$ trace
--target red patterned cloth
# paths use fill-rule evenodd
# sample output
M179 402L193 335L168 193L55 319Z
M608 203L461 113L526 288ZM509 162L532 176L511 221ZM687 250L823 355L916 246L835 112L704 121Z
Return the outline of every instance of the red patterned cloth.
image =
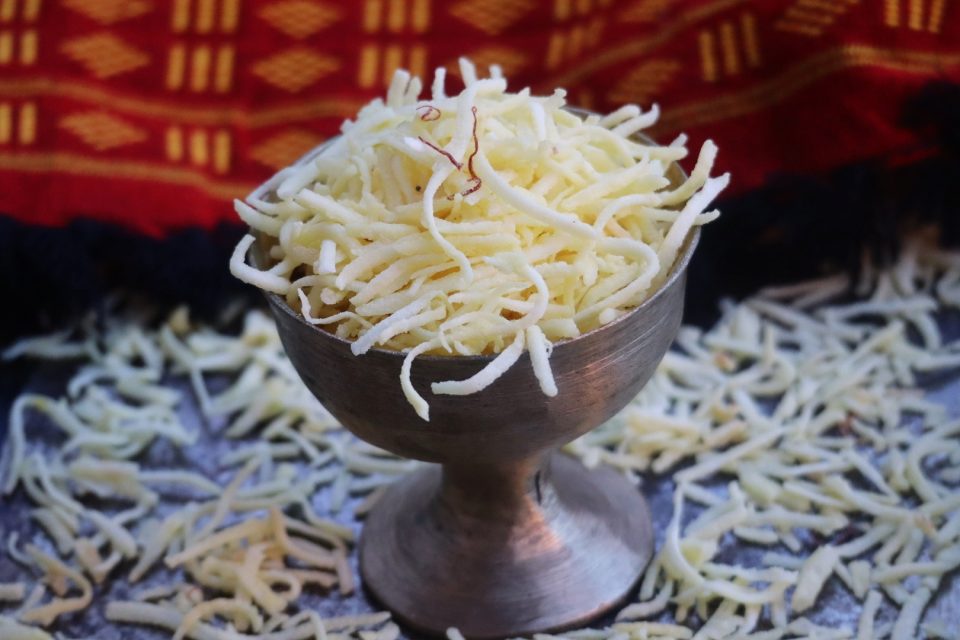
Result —
M665 115L654 133L664 141L685 130L696 145L709 135L721 146L720 170L731 170L736 192L758 187L773 173L815 173L872 156L900 163L931 152L896 123L903 101L931 80L960 81L960 0L341 0L0 0L0 209L27 223L59 226L77 217L91 217L157 236L187 226L209 227L234 216L226 199L240 195L338 129L340 122L377 94L398 65L423 75L466 54L480 65L500 63L514 87L529 86L540 93L565 86L573 104L605 111L627 102L660 103Z

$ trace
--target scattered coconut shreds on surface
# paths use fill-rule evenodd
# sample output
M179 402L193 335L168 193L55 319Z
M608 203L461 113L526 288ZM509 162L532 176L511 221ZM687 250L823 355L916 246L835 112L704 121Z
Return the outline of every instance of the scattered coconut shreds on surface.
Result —
M813 610L825 583L836 579L862 601L871 593L859 625L870 638L882 592L900 611L890 632L897 639L914 638L924 609L946 574L960 566L960 490L956 471L960 465L960 422L917 390L917 374L960 368L960 342L945 343L938 330L937 314L960 307L960 254L942 252L915 242L897 264L865 285L871 296L852 302L841 301L849 283L834 279L766 290L739 305L727 304L721 321L707 332L687 326L649 384L627 410L611 422L567 447L589 465L604 463L631 472L675 473L674 512L663 544L643 579L639 603L622 611L620 618L647 617L670 608L676 621L707 622L697 637L793 637L803 625L791 617ZM735 544L767 548L760 566L742 567L715 559ZM858 629L834 629L830 637L852 637ZM684 517L691 505L697 505L696 517ZM712 625L727 630L719 635L706 630Z
M168 588L148 587L135 600L104 603L106 618L121 623L146 624L168 629L172 638L220 639L264 636L276 640L322 637L325 628L333 638L365 628L376 632L378 640L392 640L387 615L322 621L296 612L297 599L306 590L353 592L355 579L346 560L353 542L352 529L314 513L311 498L319 487L338 484L351 494L369 493L417 464L386 457L382 451L345 436L340 427L302 385L284 355L272 321L259 311L247 313L239 337L191 325L185 310L179 310L156 331L133 322L108 317L105 328L95 329L93 321L71 333L82 337L69 342L65 333L14 344L3 356L44 358L83 357L83 362L68 382L62 399L24 393L13 404L0 479L5 497L20 489L36 507L30 514L53 545L20 545L14 533L5 542L10 555L37 572L48 589L27 597L31 578L25 573L21 582L0 584L0 606L21 604L18 611L0 616L0 639L47 638L45 632L24 624L53 625L59 617L86 609L105 581L125 581L132 587L157 571L174 570L178 577ZM184 390L191 388L203 417L223 423L222 437L238 439L235 447L218 464L229 474L222 486L196 468L149 467L139 462L150 447L191 448L199 438L178 416ZM54 449L29 439L37 414L62 434ZM208 386L214 377L225 383L216 394ZM104 498L117 505L115 510L103 510Z
M341 135L303 163L284 169L243 201L235 201L237 215L252 228L231 257L231 272L241 280L281 296L308 321L353 342L350 348L357 357L378 346L408 354L400 378L405 395L422 419L429 420L429 403L409 385L410 369L417 355L501 355L468 381L434 381L434 394L466 395L480 391L510 368L525 348L536 361L535 374L545 395L558 394L550 368L550 345L614 321L645 300L665 282L691 230L719 216L709 205L729 183L729 175L710 177L718 147L710 140L703 143L689 179L671 180L671 166L689 155L684 136L666 146L641 142L633 135L655 124L660 110L627 105L608 115L580 117L566 109L565 90L538 97L526 89L511 93L499 71L481 79L471 62L460 59L464 89L454 97L445 95L443 70L438 71L430 97L421 98L422 80L399 69L384 99L373 100L342 126ZM245 262L256 232L269 248L268 264L257 270Z
M726 304L722 319L708 332L687 326L647 387L622 415L567 446L588 465L607 464L628 473L675 474L674 513L660 548L641 582L639 600L622 608L613 627L563 633L570 639L691 638L910 638L941 633L942 624L923 615L946 575L960 565L960 424L918 390L917 375L960 368L960 343L945 341L937 322L960 309L960 256L915 242L892 269L877 271L859 289L868 296L848 302L839 278L768 290L740 304ZM81 360L61 398L24 394L13 403L0 478L4 494L32 502L33 535L2 541L9 559L24 567L0 586L0 638L47 640L60 619L98 607L112 623L145 625L166 631L169 638L301 640L326 637L395 640L400 631L385 613L325 619L299 605L302 593L354 588L346 554L352 554L353 531L313 510L310 496L329 485L333 510L350 495L378 495L385 482L416 467L348 436L305 389L285 357L272 322L260 311L248 311L238 336L194 325L182 309L154 330L118 316L12 346L4 356ZM206 419L223 421L223 435L238 442L220 462L222 485L196 468L151 465L147 455L153 447L191 448L199 436L179 418L185 395L191 394ZM848 628L824 626L816 616L825 587L845 589L863 604ZM62 434L56 445L31 437L38 414ZM130 598L109 601L98 594L117 580L131 585ZM761 559L747 567L721 560L749 547ZM173 576L159 586L148 579L160 572Z

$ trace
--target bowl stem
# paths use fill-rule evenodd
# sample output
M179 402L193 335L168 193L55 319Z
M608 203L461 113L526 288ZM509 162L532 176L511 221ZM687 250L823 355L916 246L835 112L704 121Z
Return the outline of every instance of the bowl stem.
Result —
M628 595L652 555L652 536L648 509L637 487L609 469L587 470L578 462L563 454L495 464L462 462L423 469L392 486L370 514L361 539L361 573L367 589L403 622L437 636L455 626L468 638L499 638L567 628L586 622L610 610Z
M550 483L551 455L543 455L527 459L496 464L464 463L442 465L442 479L438 506L447 511L451 517L468 518L482 518L486 521L507 522L521 521L537 510L552 491Z

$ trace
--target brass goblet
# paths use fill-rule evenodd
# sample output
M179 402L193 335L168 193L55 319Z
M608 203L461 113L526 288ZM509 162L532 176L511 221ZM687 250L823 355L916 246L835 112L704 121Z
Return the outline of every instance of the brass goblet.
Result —
M359 357L352 354L349 342L308 323L278 295L266 294L285 350L307 387L342 424L361 439L401 456L436 463L393 484L369 515L360 540L360 567L364 586L401 621L421 631L439 635L452 626L470 638L498 638L573 627L609 611L628 595L652 556L653 540L649 510L638 489L610 469L588 470L572 458L554 453L559 447L612 417L640 391L669 347L681 323L687 266L699 237L692 231L665 282L642 304L616 320L579 337L555 344L550 360L559 392L552 398L542 394L527 354L486 390L467 396L432 395L430 382L471 377L490 361L493 356L421 356L413 363L412 384L430 403L430 422L420 420L403 395L399 381L403 353L376 348ZM261 267L268 264L260 247L255 246L253 258ZM682 181L682 171L674 164L671 179Z

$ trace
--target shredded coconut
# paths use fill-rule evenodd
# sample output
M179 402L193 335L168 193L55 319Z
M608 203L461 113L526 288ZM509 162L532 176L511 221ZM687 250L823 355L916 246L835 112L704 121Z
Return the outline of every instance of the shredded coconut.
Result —
M471 62L459 60L465 87L457 96L446 96L442 68L435 76L430 100L419 98L420 80L401 70L395 74L385 100L375 99L342 127L342 137L267 183L276 186L281 202L263 203L261 191L235 206L240 217L269 245L273 266L255 269L244 262L255 236L247 235L237 246L229 266L236 277L267 291L280 294L309 321L352 341L355 356L377 347L407 352L400 382L407 398L424 421L429 418L429 401L413 391L409 378L412 362L419 354L499 355L472 382L444 381L432 385L433 393L468 395L484 389L518 360L513 353L524 346L524 330L537 326L526 338L540 387L547 396L557 395L546 344L576 337L619 316L645 300L668 275L691 229L717 217L706 209L729 183L729 176L709 177L718 149L706 141L689 180L673 186L667 176L672 162L687 156L683 139L668 147L640 143L630 137L656 123L660 108L624 107L606 117L582 119L567 111L561 90L547 98L506 91L506 81L492 68L490 78L479 78ZM520 310L529 310L521 322L512 319Z

